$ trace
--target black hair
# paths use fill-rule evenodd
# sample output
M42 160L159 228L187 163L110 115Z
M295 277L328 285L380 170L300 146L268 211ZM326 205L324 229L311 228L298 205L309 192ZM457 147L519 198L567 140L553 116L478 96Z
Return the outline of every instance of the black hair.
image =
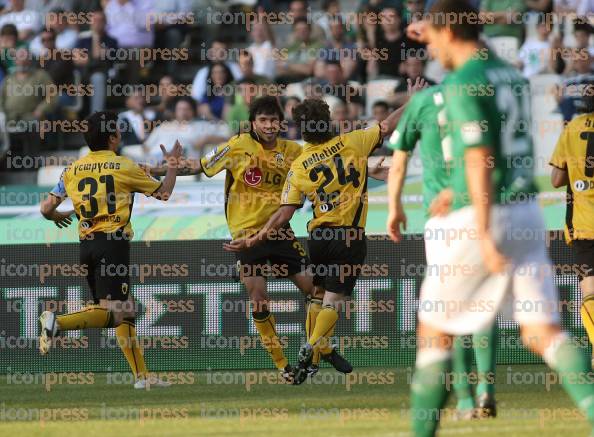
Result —
M84 133L85 142L86 142L91 151L108 150L109 146L109 137L117 135L118 123L118 117L116 113L108 111L100 111L92 114L85 119L87 125L87 129Z
M307 18L305 17L296 17L293 22L293 27L294 27L299 23L306 23L308 27L311 27L309 22Z
M194 100L194 99L189 96L179 96L175 101L175 103L174 108L180 102L184 102L188 103L191 107L195 115L196 113L196 104Z
M464 0L438 0L429 10L428 18L431 24L434 28L441 29L446 28L450 30L456 39L467 41L478 41L482 28L481 24L479 24L479 12Z
M374 102L372 106L372 108L374 108L380 106L387 110L389 110L389 106L387 102L383 100L379 100L375 102Z
M257 116L261 114L270 115L277 115L280 121L284 121L284 114L282 109L280 106L277 98L272 96L263 96L255 99L251 102L249 109L249 121L252 122L255 120Z
M574 20L574 32L579 31L583 31L589 34L592 34L594 29L593 28L587 20L587 19L583 17L579 17Z
M293 120L299 124L302 136L306 142L314 144L320 144L328 141L335 136L332 127L329 107L325 101L318 99L312 99L310 98L297 105L293 110Z
M0 35L3 36L14 36L18 38L18 31L15 25L11 23L6 23L8 24L3 25L1 29L0 30Z

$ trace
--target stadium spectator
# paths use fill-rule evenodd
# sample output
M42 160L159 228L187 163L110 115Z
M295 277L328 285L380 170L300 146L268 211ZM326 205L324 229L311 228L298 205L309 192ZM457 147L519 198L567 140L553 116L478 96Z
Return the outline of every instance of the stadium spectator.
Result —
M68 27L66 19L66 15L64 10L52 10L51 13L56 15L56 19L52 20L51 24L44 27L47 29L52 29L55 33L55 45L57 49L71 49L75 47L78 39L78 31L71 27ZM41 38L42 32L32 39L29 45L29 49L33 55L40 56L44 51L43 47L44 45Z
M381 59L377 56L372 56L368 64L368 72L373 77L389 77L396 78L401 75L400 67L402 63L407 57L416 55L418 50L422 48L423 46L408 39L402 29L402 22L400 14L395 8L389 7L382 10L380 16L380 25L375 27L375 46L371 46L384 55Z
M292 0L289 4L289 8L286 21L287 25L283 24L276 24L274 28L281 37L281 42L280 46L287 47L299 42L296 34L291 32L292 28L290 22L294 25L297 20L304 20L310 24L310 34L312 40L322 41L325 36L324 30L317 24L312 22L311 9L308 1L304 0Z
M371 111L371 116L370 125L378 124L385 120L389 116L390 112L390 107L385 100L379 100L373 103ZM385 146L390 139L385 137L381 147L376 148L372 155L379 156L388 156L392 154L390 149Z
M245 78L235 84L235 94L231 97L229 106L226 114L225 119L231 131L235 133L249 131L249 107L253 99L259 95L258 84L249 79ZM242 129L247 126L246 130Z
M423 18L423 13L425 9L425 0L406 0L404 4L403 17L403 21L408 24L412 22L418 21Z
M223 62L215 62L210 67L206 90L200 99L198 111L201 117L210 120L221 120L228 109L227 98L229 95L229 90L233 88L229 85L233 82L233 77L229 68Z
M300 103L300 99L295 96L290 96L286 98L285 97L283 109L286 129L281 129L281 137L286 139L293 140L301 140L301 130L298 124L294 121L293 116L293 109Z
M119 47L128 48L133 48L152 47L154 42L154 31L151 29L147 29L147 17L149 12L152 12L150 1L134 0L109 0L104 9L107 22L106 30L109 36L115 39Z
M180 47L182 43L187 30L187 26L192 8L191 0L154 0L154 11L157 15L157 22L152 25L156 33L156 39L155 46L161 48L174 49ZM177 65L177 61L169 61L164 62L166 70L168 74L173 74Z
M522 71L524 76L528 78L534 75L549 72L551 63L551 45L549 38L551 32L550 23L546 20L544 15L540 15L536 30L536 37L526 40L520 49L518 56L518 66Z
M24 40L28 40L35 34L41 30L42 24L42 18L39 12L33 9L25 9L24 0L10 0L9 7L1 12L4 12L0 16L0 28L6 24L15 24L19 34L19 39Z
M337 0L322 0L322 6L323 14L316 19L316 23L323 31L326 39L332 39L331 24L335 22L343 23L343 18L340 9L340 2Z
M121 146L142 144L147 138L150 132L150 128L155 117L155 112L151 109L146 109L146 103L145 96L141 89L138 89L126 99L126 106L127 110L119 114L118 118L121 134Z
M229 51L227 47L227 42L221 38L215 38L211 44L210 48L206 51L206 55L208 63L209 64L199 69L194 78L192 84L192 97L198 102L206 93L210 71L211 67L213 63L224 63L231 72L234 80L239 80L242 78L241 71L238 64L230 60Z
M388 103L395 107L399 107L406 103L410 97L408 91L407 79L411 79L413 82L418 78L422 78L429 86L435 83L423 75L425 64L424 60L418 57L411 56L405 60L402 66L402 80L400 80L396 88L394 89L392 94L387 97Z
M203 147L209 144L216 144L227 140L230 135L227 125L223 123L203 120L196 120L195 102L190 97L181 97L176 101L174 120L163 123L153 130L145 143L147 154L151 159L157 159L161 157L160 144L173 144L177 139L184 148L186 157L197 158L201 156Z
M578 49L587 49L590 54L594 56L594 47L590 43L592 33L594 33L594 29L591 25L586 18L581 17L574 20L574 26L573 35L575 39L576 47Z
M179 85L176 84L171 76L165 75L160 79L158 89L158 103L151 108L155 111L155 120L164 121L173 119L175 108L176 98L179 92Z
M555 13L559 14L568 15L576 14L579 16L585 16L594 12L594 3L590 0L554 0L554 9Z
M249 51L245 50L241 50L239 55L238 64L241 72L242 80L246 80L255 84L259 85L271 83L267 77L260 75L255 72L254 65L254 57Z
M577 112L576 105L582 100L582 92L585 86L594 82L594 75L591 70L593 58L587 49L577 49L573 51L571 64L572 69L564 75L565 78L555 94L559 105L559 109L562 114L565 121L570 121Z
M25 0L25 9L38 11L37 12L41 15L44 26L46 23L47 16L54 13L58 10L67 11L73 11L73 2L70 0Z
M525 0L526 7L530 10L534 12L549 14L553 12L553 0Z
M288 83L301 81L312 75L315 62L319 53L321 46L320 42L312 38L311 27L306 18L301 17L296 19L293 25L293 33L295 42L287 48L287 56L285 60L279 60L277 63L277 81L281 83Z
M67 87L72 88L74 80L73 74L74 66L70 56L56 47L56 32L51 28L41 32L41 40L43 45L41 50L44 54L48 53L50 55L44 57L40 62L40 68L44 69L49 75L54 83L60 87L59 102L60 106L71 105L73 104L79 91L72 89L68 90Z
M323 87L325 94L333 96L339 99L345 104L354 99L362 100L359 90L349 84L345 77L340 63L336 61L327 61L325 64L324 75L326 79L325 83L323 83Z
M356 45L348 39L343 22L339 19L329 22L329 29L330 35L327 39L327 42L324 48L321 52L321 59L328 61L339 61L341 65L345 78L351 78L357 67L357 56Z
M274 78L276 73L276 68L275 49L273 37L271 30L266 21L260 21L253 24L251 31L248 35L252 39L252 43L246 49L252 54L254 62L254 72L259 75L267 77L270 79Z
M26 42L18 40L18 32L16 26L13 24L4 24L0 30L0 52L1 50L0 62L4 75L12 73L16 65L15 61L16 51L19 48L26 48L27 46Z
M90 98L90 113L101 111L105 109L107 75L113 64L111 60L107 58L105 54L106 50L114 50L118 48L117 41L106 34L106 16L102 10L94 10L90 17L90 35L79 39L76 44L77 52L73 57L74 62L81 72L82 76L82 82L91 84L93 88L93 93Z
M28 120L42 120L47 118L54 111L57 102L55 96L46 93L49 86L54 85L48 73L43 70L37 68L33 65L28 52L25 48L19 48L16 53L16 65L13 73L9 74L4 80L0 89L0 108L6 115L7 121ZM26 89L39 90L39 92L26 93L21 90Z
M518 16L526 11L526 6L524 0L481 0L481 10L490 24L484 24L483 29L484 34L489 38L493 37L508 36L516 38L518 42L518 48L521 44L524 37L524 26L521 20L518 20Z

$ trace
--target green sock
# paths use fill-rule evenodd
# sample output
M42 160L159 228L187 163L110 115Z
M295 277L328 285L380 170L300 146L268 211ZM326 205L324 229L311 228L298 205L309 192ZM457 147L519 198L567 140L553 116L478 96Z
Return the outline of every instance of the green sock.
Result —
M469 335L461 337L456 337L454 341L452 353L453 390L457 399L457 409L462 411L474 408L474 401L472 396L472 392L468 377L472 371L471 367L472 361L472 349Z
M449 351L435 349L433 350L423 350L417 353L417 359L416 368L411 387L411 405L412 425L414 436L419 437L430 437L434 436L439 422L440 411L446 401L448 393L445 386L446 375L449 370L451 363L451 356Z
M478 382L475 395L479 396L486 393L490 396L494 396L495 388L496 354L497 346L497 323L495 322L492 327L473 335L473 345L474 349L478 375Z
M584 353L570 340L566 334L561 334L556 342L550 345L545 352L543 356L548 365L554 370L559 373L559 377L565 390L574 402L585 415L592 425L594 425L594 385L588 382L588 376L591 371L591 365L589 357Z

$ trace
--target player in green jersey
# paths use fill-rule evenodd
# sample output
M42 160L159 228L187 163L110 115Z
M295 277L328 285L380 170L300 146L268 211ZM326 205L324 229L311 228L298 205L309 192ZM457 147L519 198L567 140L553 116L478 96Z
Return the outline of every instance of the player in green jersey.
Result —
M388 187L389 193L389 215L387 223L388 234L395 243L401 241L400 226L406 227L407 219L401 202L401 198L409 155L419 141L420 147L420 159L423 164L423 190L424 208L429 214L429 206L438 193L447 187L449 174L448 163L451 159L451 137L446 134L447 127L444 103L443 86L437 85L418 92L410 100L400 120L397 128L391 136L388 146L394 150ZM453 388L457 398L457 417L461 419L470 419L474 417L487 417L495 415L494 387L496 338L496 323L483 332L473 335L472 339L468 336L456 340L453 346ZM477 385L477 404L479 408L475 410L475 404L468 378L471 372L472 356L471 346L475 345L477 368L479 381ZM432 252L426 252L427 265L432 266ZM426 229L432 229L430 218ZM426 238L435 238L427 232Z
M552 269L546 250L546 233L539 207L535 200L536 191L532 175L533 165L528 108L529 87L516 69L499 59L479 42L479 13L462 0L437 0L423 21L407 29L407 33L419 41L428 43L430 51L445 68L453 71L444 82L444 98L448 127L452 137L452 160L449 189L442 191L434 201L433 211L440 215L433 223L433 232L442 231L449 236L445 242L432 239L426 250L435 253L438 274L427 274L421 289L416 369L411 388L411 412L415 436L433 436L439 421L439 413L447 397L445 382L451 363L452 337L476 332L491 325L507 300L513 304L513 315L520 324L524 343L543 358L548 365L566 377L561 379L564 388L590 421L594 424L594 385L587 383L591 367L588 359L559 327L558 292L553 283Z

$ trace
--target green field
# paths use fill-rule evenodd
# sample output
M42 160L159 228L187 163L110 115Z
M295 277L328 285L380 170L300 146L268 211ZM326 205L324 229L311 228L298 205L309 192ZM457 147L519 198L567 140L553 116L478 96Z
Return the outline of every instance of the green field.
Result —
M368 368L355 370L349 384L342 375L324 368L313 382L298 386L279 385L273 372L248 372L253 383L248 389L244 383L245 373L239 372L190 374L180 379L186 383L166 389L139 391L128 385L107 384L107 374L95 374L93 384L57 384L47 389L41 381L36 384L8 384L5 375L0 378L0 435L47 436L157 436L164 435L185 436L189 435L220 436L341 436L409 436L409 409L408 378L410 374L406 370ZM575 410L569 399L558 385L546 386L542 378L549 370L543 366L499 366L497 378L497 392L499 415L497 419L466 421L444 420L441 435L518 436L584 436L589 434L588 424ZM28 420L14 420L16 409L20 409L19 415L28 414ZM40 412L46 416L44 420L39 419ZM454 405L451 398L448 407Z

